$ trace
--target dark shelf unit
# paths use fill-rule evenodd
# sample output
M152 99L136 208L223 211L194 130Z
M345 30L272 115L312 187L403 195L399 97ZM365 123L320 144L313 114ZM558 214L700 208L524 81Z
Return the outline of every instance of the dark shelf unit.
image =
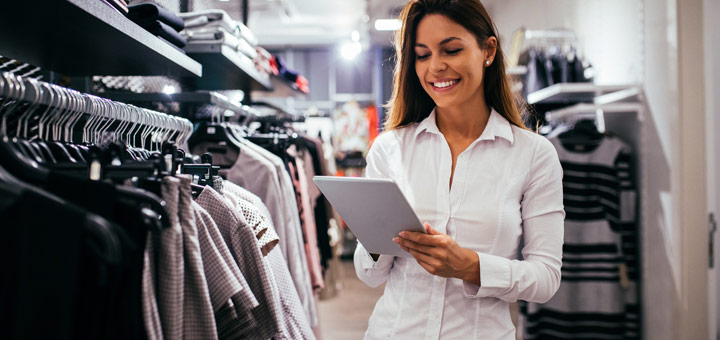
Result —
M292 97L298 99L306 98L307 94L299 90L296 84L291 83L283 78L279 77L280 76L270 75L270 80L272 87L272 91L253 91L251 94L251 98L255 99L268 98L287 98Z
M165 103L174 102L190 104L207 105L211 105L238 113L244 112L242 105L231 101L223 95L213 92L190 92L169 94L161 93L130 93L118 92L116 93L111 92L107 93L99 93L95 95L113 100L128 103L145 103L160 102Z
M0 55L19 60L68 76L115 75L161 75L193 78L201 76L203 72L201 65L177 49L153 35L131 21L113 8L98 0L52 0L39 3L35 1L8 1L4 3L0 18Z
M203 78L191 80L197 90L205 90L247 89L263 91L273 91L273 86L269 77L258 71L255 66L253 60L225 45L219 44L208 44L206 45L188 45L186 49L188 56L200 62L203 66Z

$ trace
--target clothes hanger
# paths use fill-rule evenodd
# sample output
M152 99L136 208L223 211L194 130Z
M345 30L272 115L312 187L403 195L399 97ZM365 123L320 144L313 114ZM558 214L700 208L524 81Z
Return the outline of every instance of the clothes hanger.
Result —
M596 146L601 142L605 135L599 131L593 120L589 119L583 119L575 122L572 128L558 135L560 140L565 145L575 145Z
M5 73L3 76L3 80L9 83L7 96L13 99L5 108L2 119L2 136L9 136L7 120L10 114L16 114L21 106L25 102L27 89L26 85L21 77ZM20 139L15 136L8 141L15 144L22 153L27 157L31 158L37 162L44 162L45 160L41 152L38 147L25 140Z
M210 122L201 122L192 134L187 141L188 145L191 149L201 143L210 143L214 144L212 148L211 152L216 154L231 155L238 155L241 151L241 144L231 133L227 127L220 123L221 118L216 117L216 112L214 112ZM219 166L227 168L231 166L236 161L233 159L228 159L229 164L222 164Z

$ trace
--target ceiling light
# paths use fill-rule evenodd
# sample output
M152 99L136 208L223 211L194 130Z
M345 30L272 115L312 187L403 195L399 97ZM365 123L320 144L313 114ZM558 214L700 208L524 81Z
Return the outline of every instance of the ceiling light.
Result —
M377 19L374 24L375 29L378 31L393 31L398 30L401 28L402 24L399 19Z
M362 45L358 42L346 42L341 46L340 51L342 57L347 60L353 60L362 50Z
M176 89L174 86L170 85L167 85L163 87L162 92L169 95L172 94L176 93Z

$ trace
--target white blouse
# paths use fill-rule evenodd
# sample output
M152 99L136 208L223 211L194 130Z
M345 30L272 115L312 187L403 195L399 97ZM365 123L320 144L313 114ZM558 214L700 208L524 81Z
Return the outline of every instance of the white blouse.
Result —
M392 179L397 183L420 218L438 231L448 234L461 246L477 252L479 260L481 287L455 278L448 279L429 274L414 259L381 255L376 263L360 243L354 255L356 273L361 280L373 287L387 282L384 293L377 303L369 321L365 339L515 339L515 331L509 312L509 302L520 300L545 303L553 296L560 284L564 218L562 186L562 171L556 151L550 142L542 136L514 126L493 109L483 134L458 156L452 187L449 189L452 162L450 148L436 125L435 110L420 123L384 133L376 139L367 157L366 177ZM522 260L517 260L522 238Z

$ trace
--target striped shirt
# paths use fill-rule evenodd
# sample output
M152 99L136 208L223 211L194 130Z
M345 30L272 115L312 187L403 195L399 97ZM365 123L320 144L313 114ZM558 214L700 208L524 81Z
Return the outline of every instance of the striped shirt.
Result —
M639 276L637 255L636 192L632 175L632 157L630 147L617 138L606 136L594 147L581 144L566 144L556 137L550 139L557 151L563 168L563 190L566 215L563 252L562 281L559 289L555 296L545 304L529 303L527 307L526 339L629 339L638 338L638 311L636 297L636 282Z

